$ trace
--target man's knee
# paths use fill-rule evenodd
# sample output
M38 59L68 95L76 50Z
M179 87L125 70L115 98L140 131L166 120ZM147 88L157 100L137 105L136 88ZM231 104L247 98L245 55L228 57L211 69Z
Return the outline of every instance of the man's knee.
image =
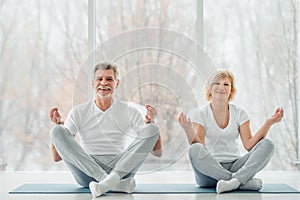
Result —
M52 141L58 140L62 140L63 138L61 137L64 137L66 130L66 129L63 125L57 124L59 125L56 125L53 127L52 128L50 131L50 137Z
M152 123L147 124L144 128L143 128L141 132L142 132L142 137L149 138L158 138L160 133L159 128L158 126Z

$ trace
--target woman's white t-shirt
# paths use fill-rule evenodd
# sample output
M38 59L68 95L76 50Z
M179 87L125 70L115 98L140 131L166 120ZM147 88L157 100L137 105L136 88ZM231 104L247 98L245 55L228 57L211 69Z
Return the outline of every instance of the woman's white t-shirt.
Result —
M208 150L212 156L213 156L220 162L229 162L234 160L240 157L239 144L238 140L239 138L239 127L244 123L250 120L245 110L233 104L229 104L229 122L227 126L223 129L218 126L215 120L210 104L204 106L191 111L188 114L189 119L190 117L191 122L199 124L203 126L205 131L205 146Z
M78 133L82 147L91 155L115 155L124 151L128 145L128 141L135 137L138 130L142 128L144 125L142 114L134 107L125 102L115 99L114 99L113 103L109 109L104 112L98 108L93 100L87 102L74 107L70 112L65 122L65 127L74 135Z

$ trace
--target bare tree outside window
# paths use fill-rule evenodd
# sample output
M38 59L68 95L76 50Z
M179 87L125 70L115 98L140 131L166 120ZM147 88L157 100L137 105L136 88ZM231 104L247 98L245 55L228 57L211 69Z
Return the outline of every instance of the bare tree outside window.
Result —
M88 1L29 0L25 2L13 0L0 0L0 171L37 170L66 170L63 164L52 163L49 148L49 130L53 125L48 118L48 111L54 105L59 107L65 119L71 107L87 98L86 92L91 85L84 79L79 78L82 67L88 56ZM299 11L299 2L295 0L268 0L264 1L254 0L215 0L213 1L204 1L204 49L218 68L227 68L235 74L238 91L234 101L247 110L251 120L252 129L256 130L277 106L282 106L285 111L283 122L273 127L268 137L274 141L276 152L266 170L296 170L295 161L299 161L299 107L300 103L299 88ZM186 102L186 108L205 104L203 89L204 85L189 64L179 56L165 51L149 49L141 49L116 58L115 62L121 66L121 73L124 83L117 95L122 99L140 104L151 103L157 107L159 125L164 128L162 132L163 143L169 146L162 158L149 158L143 167L147 170L152 165L170 164L160 170L190 170L189 160L186 155L177 156L171 153L185 150L187 144L184 133L178 135L180 143L173 143L174 133L180 131L177 120L182 104ZM110 39L129 31L150 27L171 30L192 39L196 38L196 1L167 0L111 1L96 1L96 42L97 47ZM145 80L156 80L184 88L173 76L175 72L183 77L192 88L199 88L195 94L200 101L179 102L170 88L156 82L142 85ZM129 94L131 82L141 86ZM80 95L75 94L76 84L81 84ZM162 42L166 39L162 37L157 40ZM156 94L150 98L150 93ZM144 76L148 72L149 76Z

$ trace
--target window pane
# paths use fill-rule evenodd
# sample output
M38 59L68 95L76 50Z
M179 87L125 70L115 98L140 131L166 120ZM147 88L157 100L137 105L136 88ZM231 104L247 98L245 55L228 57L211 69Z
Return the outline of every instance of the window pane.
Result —
M299 94L297 97L297 91L299 91L299 76L294 74L299 74L299 67L295 62L299 54L296 53L299 48L296 42L300 35L297 31L295 22L300 20L297 14L299 7L299 2L295 1L276 1L268 0L264 1L254 0L249 1L221 0L215 1L205 1L205 29L204 27L205 43L208 53L219 67L228 68L234 73L238 92L233 102L240 105L247 110L251 118L251 126L254 134L260 127L264 123L267 118L273 115L277 107L283 107L285 112L283 120L278 124L273 126L269 132L268 137L272 139L276 148L276 152L265 170L295 170L293 163L297 158L297 147L298 139L297 135L299 120L296 116L299 111Z
M0 134L0 158L7 163L6 170L52 170L65 168L63 163L57 164L52 163L49 147L49 131L52 125L48 116L49 109L53 106L58 106L65 117L72 105L73 99L73 85L82 62L87 56L87 2L83 1L76 2L47 0L43 1L34 0L22 1L11 0L0 3L0 26L0 42L1 46L0 59Z
M163 141L163 155L160 159L150 155L142 166L141 171L146 170L157 170L168 169L183 170L190 169L189 166L186 153L188 146L185 134L184 134L177 121L177 117L182 108L180 98L173 87L183 90L183 85L194 82L193 74L195 71L189 63L179 56L164 50L162 44L160 49L147 48L141 44L133 44L140 47L137 49L132 49L129 43L128 50L124 55L118 55L119 48L123 48L123 43L129 31L133 31L137 38L136 42L143 42L143 39L137 39L145 35L134 30L152 27L156 27L174 31L174 34L178 34L191 39L195 38L196 8L196 1L192 0L184 1L159 1L155 0L131 1L97 1L96 24L97 45L100 46L107 43L107 40L118 40L114 38L120 38L120 43L116 42L106 50L107 54L116 54L116 58L112 60L120 66L121 76L121 84L117 92L118 98L128 101L138 103L137 107L144 113L143 105L148 104L154 105L158 112L157 123L161 129L161 134ZM191 98L187 105L198 105L194 96L194 102ZM166 36L159 35L157 40L166 40L171 39ZM153 38L148 38L151 40L157 36L153 33ZM101 60L101 58L96 58L96 60ZM184 52L184 44L182 47ZM174 43L177 41L170 41Z

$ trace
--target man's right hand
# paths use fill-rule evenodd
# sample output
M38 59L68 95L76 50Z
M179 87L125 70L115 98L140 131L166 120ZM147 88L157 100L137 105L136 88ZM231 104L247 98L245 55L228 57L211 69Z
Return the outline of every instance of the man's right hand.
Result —
M55 107L53 108L49 111L49 114L50 120L56 124L64 124L64 122L61 117L61 116L58 111L58 108Z
M50 109L49 114L50 120L56 124L64 124L64 122L61 117L61 116L58 111L58 108L54 107L55 108ZM53 143L51 143L51 147L53 159L56 163L57 162L61 160L62 160L55 147Z

